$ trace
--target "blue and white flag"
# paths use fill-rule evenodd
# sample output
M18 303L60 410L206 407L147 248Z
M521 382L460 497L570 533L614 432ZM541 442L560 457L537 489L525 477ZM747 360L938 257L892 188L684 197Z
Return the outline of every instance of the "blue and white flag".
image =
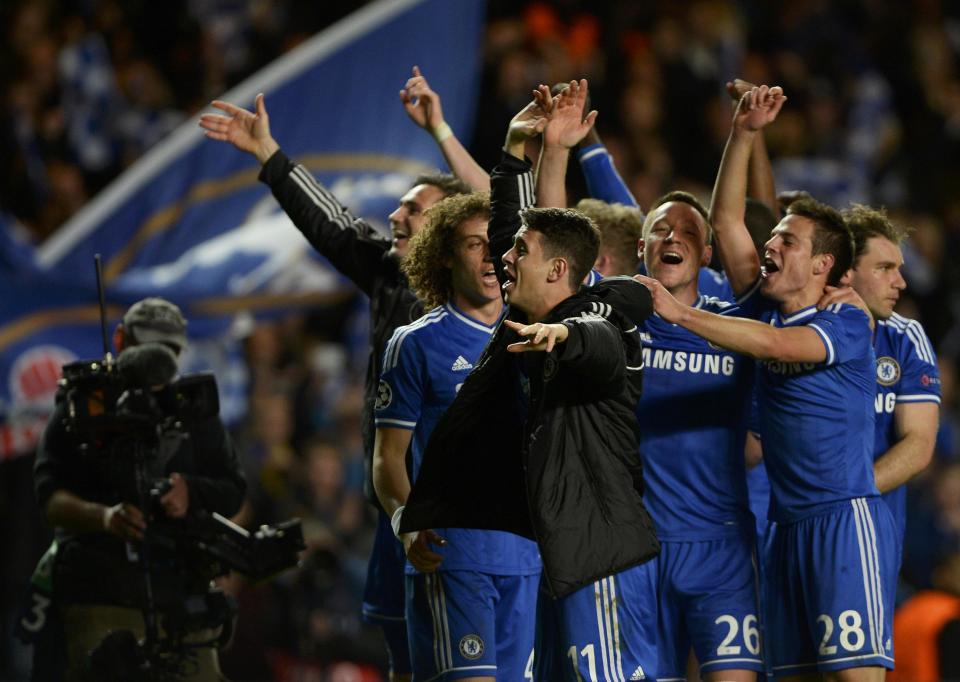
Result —
M352 295L347 283L315 253L278 207L268 188L257 180L258 162L227 144L206 139L197 125L199 113L162 141L97 196L41 246L33 250L0 221L0 387L0 458L32 448L51 406L59 366L68 360L101 356L93 255L102 253L111 332L127 305L147 295L162 296L180 305L189 321L189 338L199 349L209 340L219 344L236 315L320 304ZM255 94L264 92L273 134L287 154L306 166L354 212L386 228L386 217L418 172L442 167L442 157L431 137L414 128L397 97L415 63L443 98L445 119L462 138L470 134L479 84L479 64L484 12L484 0L378 0L307 41L219 98L252 110Z

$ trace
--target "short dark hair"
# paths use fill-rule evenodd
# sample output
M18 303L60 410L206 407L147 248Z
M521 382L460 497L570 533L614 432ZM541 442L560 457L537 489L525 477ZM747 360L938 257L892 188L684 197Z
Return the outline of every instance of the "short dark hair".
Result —
M644 217L639 208L618 203L611 203L591 198L586 198L579 201L574 208L592 220L600 231L601 239L601 248L608 252L614 262L617 274L634 274L639 264L638 241L642 235Z
M599 252L600 232L592 220L577 210L563 208L528 208L519 213L524 225L529 229L534 230L543 235L544 251L548 258L563 257L568 261L570 285L573 291L577 291L581 283L586 277L596 260Z
M812 255L829 254L834 256L834 264L827 276L827 285L838 286L843 275L852 267L854 255L854 240L850 230L839 211L828 205L811 198L801 198L792 202L787 209L787 215L797 215L808 219L814 223L815 229L812 239Z
M447 197L463 194L471 194L472 188L463 181L452 174L437 172L430 173L422 173L415 178L412 187L420 185L428 185L436 187Z
M713 233L712 226L707 209L703 205L696 196L688 192L680 190L675 190L667 193L656 199L651 206L648 212L643 228L645 233L651 216L657 208L664 204L672 202L684 203L690 205L703 217L706 229L706 235L705 244L711 244L713 237Z
M907 228L894 224L889 218L884 208L875 209L861 204L854 204L849 208L843 211L842 215L853 236L855 247L854 264L862 256L866 249L867 242L874 237L884 238L899 246L909 233Z

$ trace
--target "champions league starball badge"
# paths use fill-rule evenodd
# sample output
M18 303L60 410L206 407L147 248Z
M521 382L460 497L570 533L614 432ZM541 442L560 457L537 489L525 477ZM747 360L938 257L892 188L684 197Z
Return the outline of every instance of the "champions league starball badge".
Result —
M379 383L376 395L375 406L375 410L381 410L389 407L392 401L392 390L389 384L382 379Z
M881 385L888 386L895 384L899 380L901 373L900 367L898 363L894 358L888 356L884 356L877 359L877 380Z

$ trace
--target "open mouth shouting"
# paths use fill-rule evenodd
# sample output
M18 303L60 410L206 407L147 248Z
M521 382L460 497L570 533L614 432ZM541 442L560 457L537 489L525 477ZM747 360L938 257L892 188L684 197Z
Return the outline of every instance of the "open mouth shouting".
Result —
M771 275L779 271L780 269L776 262L772 260L768 255L763 260L761 267L761 277L765 279Z
M677 250L664 250L660 257L660 261L665 264L672 265L678 265L684 262L684 258Z
M510 268L506 267L505 266L504 271L505 280L501 287L501 288L504 293L508 293L515 287L516 279L515 274L511 272Z
M409 240L410 235L400 226L396 225L392 226L393 246L394 249L399 249L405 247Z

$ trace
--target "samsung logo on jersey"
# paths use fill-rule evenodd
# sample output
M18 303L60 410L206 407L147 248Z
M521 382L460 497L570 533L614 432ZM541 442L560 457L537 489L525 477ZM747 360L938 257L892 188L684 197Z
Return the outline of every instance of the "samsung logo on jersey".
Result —
M816 368L817 364L813 363L786 362L780 361L765 361L764 366L771 373L783 375L792 375L799 374L810 371Z
M716 375L733 376L735 369L735 362L733 356L657 349L655 350L645 347L643 351L644 366L648 368L690 372L696 374L700 373Z

